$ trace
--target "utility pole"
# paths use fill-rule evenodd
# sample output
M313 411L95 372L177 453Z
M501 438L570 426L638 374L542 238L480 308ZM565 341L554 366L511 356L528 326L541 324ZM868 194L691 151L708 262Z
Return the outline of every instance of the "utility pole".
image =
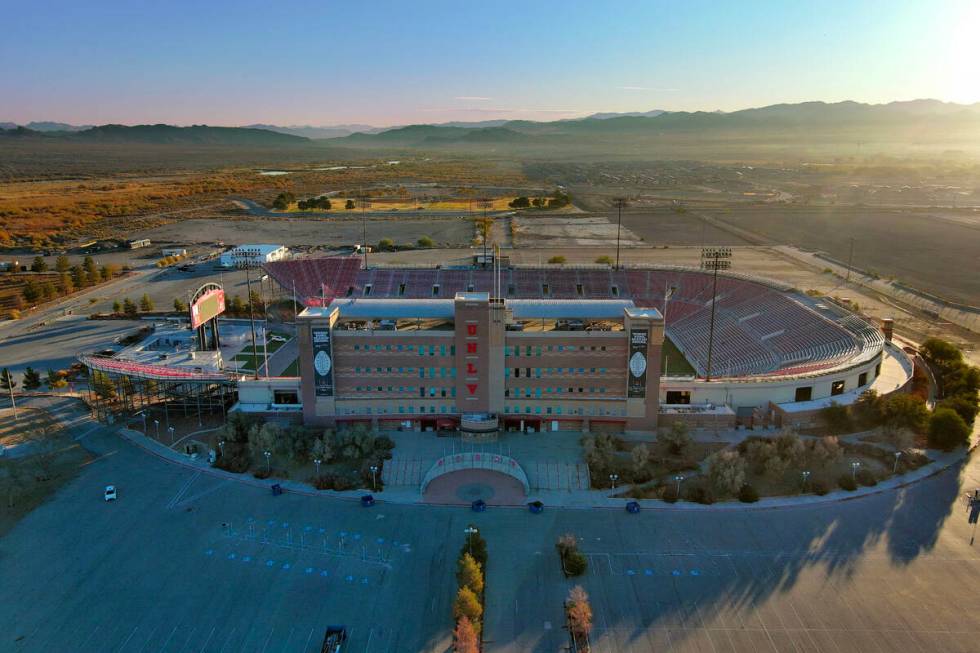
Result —
M849 282L851 271L853 259L854 243L854 239L852 236L850 239L850 250L847 269L846 274L845 285L849 284Z
M364 263L365 270L368 269L368 247L366 237L366 224L365 209L370 203L366 197L362 197L361 200L362 230L362 244Z
M6 378L4 380L8 386L10 399L12 407L14 417L15 421L18 419L18 415L13 392L14 384L13 376L5 368L4 373Z
M616 243L616 262L615 269L619 271L620 265L620 254L621 226L622 210L626 204L626 200L623 198L617 198L614 203L618 210L617 238Z
M249 315L251 335L253 351L252 352L252 357L254 372L254 379L259 380L256 340L254 318L254 307L252 299L252 295L250 281L250 262L246 262L246 277L248 297Z
M707 247L701 249L701 269L713 270L713 284L709 331L709 341L706 374L706 381L710 382L712 370L713 341L717 293L717 274L719 269L729 270L731 266L732 249L725 247Z

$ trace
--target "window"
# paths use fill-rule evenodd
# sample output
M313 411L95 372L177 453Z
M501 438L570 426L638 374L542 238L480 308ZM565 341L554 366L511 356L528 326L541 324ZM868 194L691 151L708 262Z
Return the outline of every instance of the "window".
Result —
M440 291L440 285L435 283L432 287L432 296L438 296Z
M399 284L398 291L398 296L404 296L406 287L406 284L402 283L403 284Z
M875 370L875 378L880 377L881 364L880 362L876 365Z
M583 296L584 294L583 284L576 284L576 292L578 296Z
M468 284L467 287L467 292L473 292L474 290L474 284Z
M545 283L543 284L542 285L542 294L545 295L549 295L550 293L550 288L549 284Z
M867 372L864 372L859 375L858 386L862 386L866 385L868 376Z
M611 293L613 297L618 297L619 295L619 291L618 286L612 284L611 289Z
M274 404L281 404L294 405L299 403L297 392L294 390L274 390Z
M795 393L795 401L798 402L806 401L810 401L812 397L812 387L810 386L796 388Z
M366 284L364 287L363 295L368 297L371 293L372 289L372 284Z
M352 296L354 292L354 288L353 286L349 286L347 290L346 295L347 297L351 297Z
M845 382L846 381L842 380L832 382L831 391L832 396L843 394L845 390Z

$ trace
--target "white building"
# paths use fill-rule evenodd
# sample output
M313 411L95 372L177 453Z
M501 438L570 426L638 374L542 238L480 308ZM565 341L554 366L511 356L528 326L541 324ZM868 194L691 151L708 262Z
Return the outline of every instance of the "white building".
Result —
M187 252L185 248L175 247L173 248L165 248L161 249L161 255L165 257L183 257L187 255Z
M268 244L246 244L237 246L225 252L220 256L219 265L224 268L235 268L254 267L270 262L282 260L288 258L288 250L284 245Z

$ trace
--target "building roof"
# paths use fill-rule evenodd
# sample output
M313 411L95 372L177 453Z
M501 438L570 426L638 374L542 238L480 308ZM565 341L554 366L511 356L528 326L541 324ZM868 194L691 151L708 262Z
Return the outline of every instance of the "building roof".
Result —
M338 298L327 307L323 314L328 314L334 308L340 309L340 318L357 319L367 319L371 318L382 319L452 319L454 314L454 301L449 299L433 299L425 300L403 299Z
M285 246L281 244L243 244L237 245L231 250L233 252L241 250L252 250L257 251L259 255L265 255L277 251Z
M552 319L567 318L596 319L621 319L626 308L634 307L634 303L630 300L600 300L505 300L506 307L512 310L514 318L548 318Z

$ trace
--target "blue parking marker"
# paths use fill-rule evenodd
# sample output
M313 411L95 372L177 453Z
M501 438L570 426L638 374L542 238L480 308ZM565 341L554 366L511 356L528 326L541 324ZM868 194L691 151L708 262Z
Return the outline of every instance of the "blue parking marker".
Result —
M653 570L648 568L644 569L644 574L647 576L652 576L653 574Z
M345 531L340 531L339 536L341 537L345 537L349 534Z
M268 526L274 526L277 522L274 520L269 520L266 522Z
M636 572L632 569L628 569L626 573L627 573L627 575L631 576L635 575Z
M306 574L310 574L314 571L313 567L308 567L304 570Z
M283 522L282 524L282 528L287 528L289 527L289 523L287 522Z
M267 567L272 567L275 563L275 561L270 559L265 562Z
M322 577L326 577L329 576L329 572L327 570L323 570L319 573Z
M325 533L325 528L319 528L318 531L319 534L321 534Z
M214 552L214 550L212 549L208 549L205 551L205 555L210 556L212 556Z
M681 571L677 569L675 569L671 571L672 575L676 577L681 575Z
M305 526L303 530L306 532L308 532L312 531L313 527L308 525L306 526Z
M232 560L233 560L236 558L236 554L234 553L230 553L227 557L227 559Z
M242 562L247 563L251 561L251 556L244 556L241 558Z
M354 533L353 535L353 539L356 540L360 540L361 538L361 534L359 533Z
M698 576L700 575L700 571L696 569L692 569L690 572L690 575L693 576Z
M349 575L345 577L345 580L350 583L350 581L351 583L354 579L352 575Z
M369 582L367 577L363 577L360 583L365 585Z
M376 539L376 543L379 544L383 544L385 540L381 537L380 537Z
M284 563L281 568L284 570L289 570L291 567L292 566L288 563Z

